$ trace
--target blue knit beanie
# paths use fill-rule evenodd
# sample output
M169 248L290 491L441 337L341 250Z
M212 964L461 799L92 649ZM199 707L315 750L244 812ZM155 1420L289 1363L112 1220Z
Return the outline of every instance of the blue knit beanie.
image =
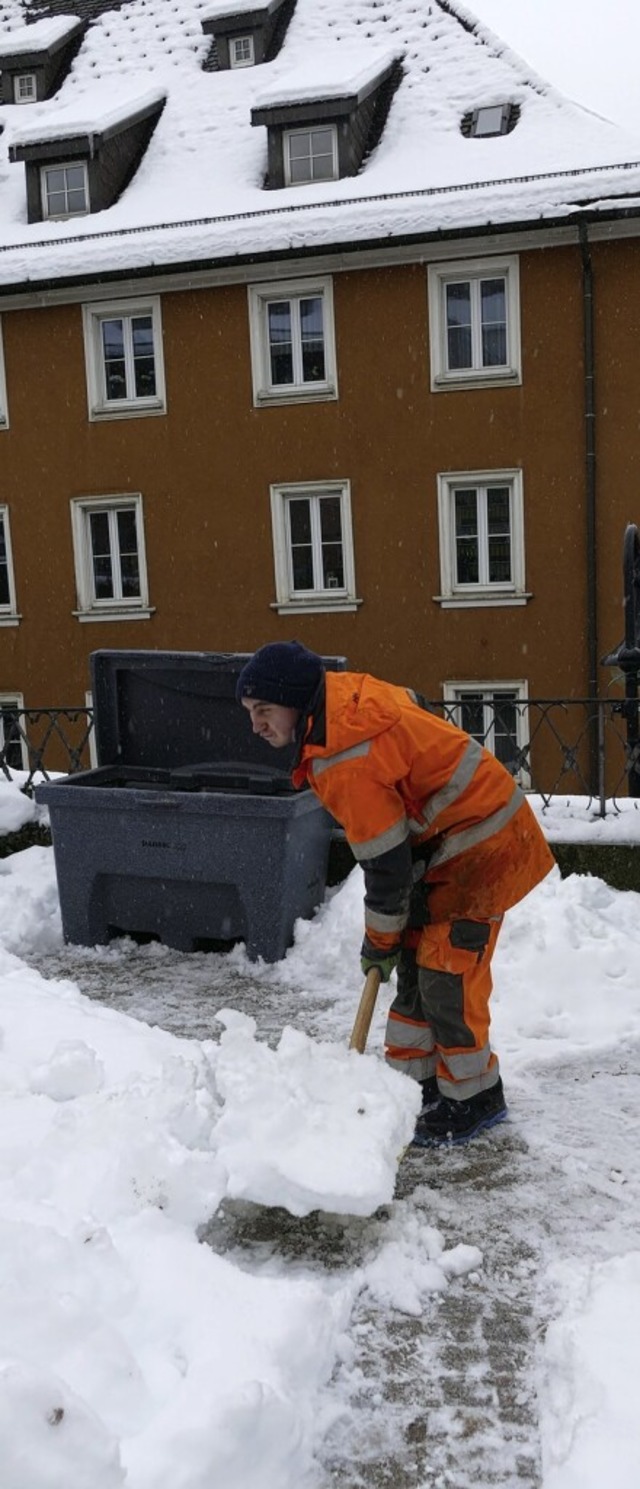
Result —
M236 689L236 697L239 702L244 698L253 698L303 710L307 708L323 676L324 668L322 658L297 641L266 644L255 652L239 674Z

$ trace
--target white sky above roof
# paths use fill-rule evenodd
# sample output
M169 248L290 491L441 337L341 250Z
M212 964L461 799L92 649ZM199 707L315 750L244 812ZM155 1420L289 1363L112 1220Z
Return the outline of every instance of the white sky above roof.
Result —
M473 0L473 12L559 88L573 98L605 115L636 134L640 131L640 101L637 60L640 53L640 8L634 0L608 0L605 19L600 0L522 0Z
M9 56L15 53L44 51L78 29L79 21L78 16L60 16L58 17L44 18L28 26L14 28L7 34L0 36L0 58Z
M640 199L640 126L636 137L568 100L542 80L484 27L474 35L434 0L394 0L393 6L376 5L373 0L299 0L280 55L271 64L224 72L203 72L211 40L202 33L201 20L212 8L202 0L148 0L144 8L134 2L98 17L88 28L70 74L54 100L28 107L7 105L0 110L5 131L0 138L0 270L5 285L74 273L120 270L314 246L321 252L336 243L563 217L583 202L608 204L612 197ZM284 79L307 77L311 57L317 76L330 72L331 60L343 46L348 53L357 47L361 72L385 50L403 53L404 78L394 98L381 142L356 178L268 192L263 186L267 163L267 128L251 127L251 108L269 91L282 89ZM13 140L73 103L88 121L95 112L98 83L108 86L113 110L137 87L167 89L167 105L140 167L119 201L106 211L67 223L27 224L24 167L8 163L7 150ZM520 105L520 121L511 134L497 138L465 140L459 128L463 115L475 107L509 101ZM22 25L25 16L19 0L1 0L0 19Z

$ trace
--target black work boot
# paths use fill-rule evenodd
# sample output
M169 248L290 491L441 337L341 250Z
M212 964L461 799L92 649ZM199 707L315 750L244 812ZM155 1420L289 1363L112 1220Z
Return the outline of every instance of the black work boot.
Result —
M421 1114L435 1105L438 1101L440 1095L436 1077L434 1076L420 1082L422 1093L422 1103Z
M464 1143L480 1132L491 1127L505 1119L507 1112L501 1078L497 1083L465 1101L454 1100L441 1096L434 1105L423 1111L418 1118L412 1143L416 1146L427 1147Z

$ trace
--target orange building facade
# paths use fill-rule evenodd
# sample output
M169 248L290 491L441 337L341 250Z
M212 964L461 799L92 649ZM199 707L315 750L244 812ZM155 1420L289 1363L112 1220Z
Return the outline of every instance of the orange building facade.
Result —
M622 636L621 545L625 524L638 515L640 282L637 225L595 225L586 244L574 226L553 229L247 266L15 293L0 299L4 418L0 431L0 507L5 531L0 586L0 699L30 708L82 703L90 686L89 653L104 648L249 651L268 640L296 637L322 653L345 653L352 666L413 686L432 699L492 695L577 698L606 691L611 675L595 664Z

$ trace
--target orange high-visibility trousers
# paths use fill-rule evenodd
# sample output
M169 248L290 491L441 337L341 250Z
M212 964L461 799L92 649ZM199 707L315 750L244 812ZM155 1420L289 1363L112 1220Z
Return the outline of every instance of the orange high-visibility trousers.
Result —
M406 939L417 940L417 946L404 945L398 969L398 992L389 1014L386 1036L388 1062L421 1082L436 1075L440 1092L455 1099L467 1099L497 1082L498 1063L489 1043L489 1001L492 988L491 959L501 926L501 916L489 921L457 920L427 924L419 934L409 932Z
M464 1100L495 1084L498 1078L498 1061L489 1043L491 979L491 963L504 913L534 887L554 861L526 803L504 829L468 850L438 863L436 854L431 868L426 854L423 875L414 887L398 970L398 992L390 1011L386 1034L387 1061L421 1082L435 1075L442 1095ZM455 837L448 838L449 847L455 847Z

